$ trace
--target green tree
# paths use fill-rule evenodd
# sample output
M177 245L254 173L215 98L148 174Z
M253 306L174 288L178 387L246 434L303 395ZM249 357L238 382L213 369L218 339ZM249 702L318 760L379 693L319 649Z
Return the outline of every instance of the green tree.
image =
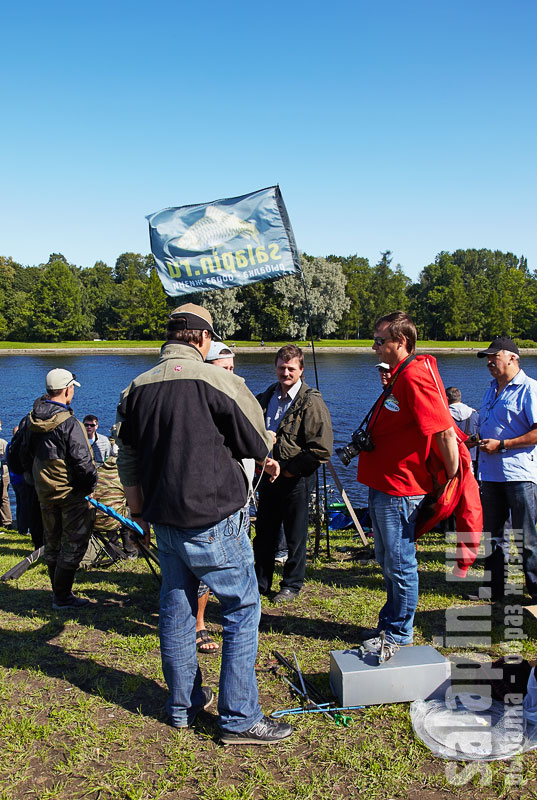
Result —
M111 336L118 339L140 339L143 334L143 320L145 305L145 297L149 280L141 278L135 265L131 264L128 268L126 278L117 286L111 301L111 318L109 329Z
M340 261L346 280L346 294L350 301L350 308L342 316L337 328L337 338L359 338L369 331L372 323L373 311L373 306L371 290L372 270L367 259L354 255L346 258L339 258L335 256L329 256L328 261Z
M120 255L116 261L113 273L114 280L118 283L122 283L128 279L129 275L133 275L140 280L146 280L148 277L148 271L154 265L153 256L144 256L138 253L128 252Z
M238 317L238 334L241 338L259 340L278 340L285 337L290 318L289 310L282 307L280 297L275 288L277 281L273 280L256 282L241 288L238 294L242 306Z
M83 285L73 274L67 264L62 261L55 261L44 267L31 292L31 315L28 321L28 336L30 340L41 341L51 341L74 340L86 338L91 328L91 321L83 312Z
M149 279L144 296L144 307L142 333L144 337L151 339L163 339L167 320L170 309L168 299L165 293L156 268L153 268L150 273Z
M105 339L109 337L111 327L116 319L113 309L118 300L119 288L113 279L113 270L105 263L99 260L94 266L81 270L80 278L85 288L88 314L93 318L93 328L98 337Z
M464 316L466 301L465 289L460 267L454 264L449 254L444 252L438 255L434 263L424 268L420 274L418 284L410 289L411 303L411 312L421 337L436 340L455 339L462 338L464 331Z
M394 271L391 267L391 251L387 250L381 253L381 257L378 263L374 266L370 284L370 292L372 307L372 316L370 320L368 333L372 334L374 323L378 317L398 310L406 311L409 305L408 294L408 289L411 283L410 279L404 275L402 268L399 264Z

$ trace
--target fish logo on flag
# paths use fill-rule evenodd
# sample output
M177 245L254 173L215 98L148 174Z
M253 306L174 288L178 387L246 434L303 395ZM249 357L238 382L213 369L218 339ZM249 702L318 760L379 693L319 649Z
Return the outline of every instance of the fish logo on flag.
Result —
M241 196L219 200L209 203L165 209L148 216L150 232L151 248L165 292L173 297L194 292L248 285L257 281L280 277L300 272L299 256L291 226L279 187L274 186Z

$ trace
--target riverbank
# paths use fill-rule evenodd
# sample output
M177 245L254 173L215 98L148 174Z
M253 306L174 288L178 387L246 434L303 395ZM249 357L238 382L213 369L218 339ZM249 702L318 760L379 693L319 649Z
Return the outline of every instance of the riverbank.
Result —
M150 343L148 345L99 347L95 346L79 346L45 345L28 348L24 346L13 348L0 348L0 356L25 355L87 355L91 356L118 355L159 354L161 345ZM476 344L471 347L439 346L437 342L434 346L418 345L416 349L416 353L475 355L481 350L486 349L489 343ZM337 346L315 345L315 353L330 353L339 354L343 353L356 354L371 352L372 346ZM233 346L233 352L241 354L257 354L276 353L282 344L259 346ZM520 348L520 355L537 355L537 348ZM306 354L312 351L311 345L300 344Z

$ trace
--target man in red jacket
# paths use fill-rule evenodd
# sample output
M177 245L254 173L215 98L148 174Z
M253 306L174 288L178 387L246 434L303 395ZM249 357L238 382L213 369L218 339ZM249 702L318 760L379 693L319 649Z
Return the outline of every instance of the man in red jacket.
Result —
M438 381L425 357L413 357L418 334L413 322L405 313L398 311L379 318L375 324L373 348L379 360L390 366L392 379L379 400L367 426L375 449L359 454L358 481L370 487L369 506L374 532L376 557L383 571L387 592L387 601L379 613L378 629L362 644L369 652L380 653L382 643L378 633L386 632L386 645L394 651L398 646L412 644L414 616L418 598L418 577L414 533L417 511L425 495L433 490L433 480L425 462L433 441L443 463L448 480L456 474L459 463L458 445L451 418L445 399L443 386Z

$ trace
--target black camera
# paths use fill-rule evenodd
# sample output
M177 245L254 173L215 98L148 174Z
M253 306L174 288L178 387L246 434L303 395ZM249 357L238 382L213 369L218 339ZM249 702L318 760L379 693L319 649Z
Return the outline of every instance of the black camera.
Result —
M350 443L340 448L336 448L335 452L345 466L349 465L350 461L362 451L371 452L375 446L370 434L366 431L360 428L358 428L353 432Z

